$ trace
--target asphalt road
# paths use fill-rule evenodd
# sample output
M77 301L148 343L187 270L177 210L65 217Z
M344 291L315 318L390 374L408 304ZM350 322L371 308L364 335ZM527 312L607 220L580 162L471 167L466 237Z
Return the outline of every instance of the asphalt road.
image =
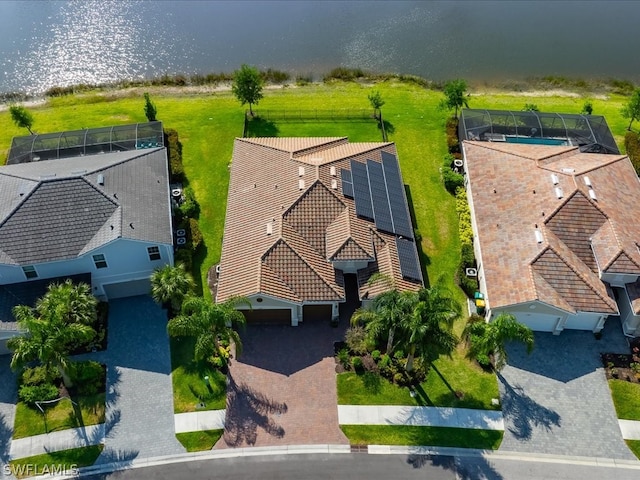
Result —
M639 480L640 469L602 467L593 465L558 463L546 460L540 461L509 459L493 457L489 460L479 457L417 456L395 455L370 455L363 453L355 454L281 455L207 460L165 465L137 469L96 476L86 477L95 480L157 480L172 479L207 480L214 479L237 480L391 480L401 479L442 480L600 480L606 479L625 480Z

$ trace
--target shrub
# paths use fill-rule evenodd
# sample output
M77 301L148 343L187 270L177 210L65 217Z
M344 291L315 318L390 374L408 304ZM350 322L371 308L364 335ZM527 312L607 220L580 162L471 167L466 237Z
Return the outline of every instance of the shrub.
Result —
M290 78L289 73L282 71L269 68L265 71L260 72L265 82L281 84L287 82Z
M191 248L193 252L196 252L203 243L203 236L198 224L197 220L193 218L189 218L189 226L191 238Z
M461 247L461 264L466 267L474 267L476 262L474 252L473 245L468 243L464 243Z
M403 383L404 381L404 376L402 373L398 372L393 375L393 382L399 385Z
M378 363L379 368L386 368L390 365L391 361L391 358L386 354L382 354L380 358L379 365Z
M172 129L164 129L165 141L165 145L168 151L170 180L173 183L180 183L185 180L185 176L182 161L182 145L179 139L177 130Z
M296 85L299 86L305 86L310 84L313 82L313 78L311 74L306 74L308 75L297 75L296 78Z
M346 331L345 338L346 343L350 350L352 352L357 355L362 355L367 353L367 337L364 328L359 326L355 326L350 328Z
M213 356L215 357L212 357L210 362L213 367L217 369L221 369L225 367L226 366L226 362L225 361L222 357L218 356Z
M356 356L351 358L351 364L354 370L357 371L362 371L363 367L363 362L361 357Z
M78 394L83 395L94 395L105 391L105 386L106 380L104 367L99 363L95 361L84 361L75 364L72 370L72 379L76 387Z
M445 168L447 169L443 169L443 179L444 185L447 191L452 194L455 194L456 190L464 186L464 177L462 174L455 172L449 168Z
M381 356L381 352L378 350L373 350L371 354L372 359L376 362L376 363L380 361Z
M44 384L49 383L55 380L57 376L52 373L54 372L47 371L46 367L42 366L38 366L31 368L26 368L23 372L21 378L21 384L28 386L40 385Z
M340 350L339 350L337 354L337 358L340 364L346 369L348 369L350 364L350 357L348 349L344 348Z
M48 401L56 399L58 396L58 388L51 384L44 384L40 385L22 385L19 390L18 395L20 400L30 405L35 405L35 402L40 401Z
M186 271L190 272L192 270L193 260L193 250L182 248L177 250L174 256L174 260L176 264L181 263L184 265Z
M625 136L625 146L626 152L637 174L640 175L640 137L637 133L631 132L627 132Z
M192 218L198 218L200 211L200 207L196 199L192 187L186 187L183 191L184 197L184 201L179 208L180 212L183 217Z
M334 80L351 81L361 78L366 76L365 72L359 68L354 68L338 67L333 69L324 77L324 81Z
M464 292L469 298L473 298L475 293L478 289L478 282L476 277L470 277L466 275L466 269L465 265L461 262L456 273L456 282Z
M458 135L458 119L455 117L449 117L446 122L446 132L447 144L449 153L460 153L460 145Z
M405 358L405 355L403 351L401 350L396 350L393 355L394 359L399 360L401 360Z

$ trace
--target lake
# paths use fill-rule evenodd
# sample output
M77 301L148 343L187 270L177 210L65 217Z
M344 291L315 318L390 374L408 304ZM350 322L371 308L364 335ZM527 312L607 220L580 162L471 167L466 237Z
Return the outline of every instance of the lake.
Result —
M589 78L621 78L640 83L640 66L635 51L640 42L640 2L590 1L453 1L443 2L413 1L299 1L150 1L146 0L24 1L0 1L0 92L19 91L38 93L56 85L108 82L128 78L140 78L178 73L231 72L242 63L319 77L335 66L359 67L370 71L409 73L436 80L460 77L475 82L491 82L550 75Z

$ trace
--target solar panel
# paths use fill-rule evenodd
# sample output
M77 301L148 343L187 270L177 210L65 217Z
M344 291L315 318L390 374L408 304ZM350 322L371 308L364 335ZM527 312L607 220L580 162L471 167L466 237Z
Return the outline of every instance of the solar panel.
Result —
M369 182L366 165L351 159L351 170L353 182L353 187L356 211L356 215L370 219L374 219L374 214L372 204Z
M352 198L354 197L351 171L345 169L341 169L341 179L343 195Z
M394 233L409 238L413 238L413 230L404 190L404 185L401 178L397 158L393 155L383 151L382 154L382 162L389 199L389 203L394 226Z
M422 282L422 276L421 269L417 253L416 247L413 241L400 238L396 238L396 244L400 265L401 275L406 279L416 280Z
M386 182L384 177L383 166L379 163L372 160L367 160L367 168L374 213L375 224L378 229L390 233L394 233L394 226L390 208Z

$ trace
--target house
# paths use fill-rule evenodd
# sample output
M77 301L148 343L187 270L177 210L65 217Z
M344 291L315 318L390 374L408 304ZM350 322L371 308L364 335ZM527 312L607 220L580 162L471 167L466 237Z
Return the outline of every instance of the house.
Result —
M468 197L472 218L479 285L485 297L487 319L493 318L501 312L511 313L534 330L558 333L565 329L601 331L608 316L621 314L624 332L628 335L640 335L640 222L640 182L628 157L619 154L612 136L601 117L591 118L579 115L538 114L534 112L470 111L462 111L461 136ZM516 133L514 125L519 125L520 131ZM555 129L548 126L555 120Z
M389 287L382 282L367 283L374 273L380 273L392 280L396 288L417 290L424 284L409 210L394 143L350 143L347 138L325 138L241 138L235 139L216 301L221 302L238 295L250 298L252 309L242 310L249 322L298 325L301 321L336 320L344 303L369 299Z
M14 292L42 291L43 280L50 281L82 274L88 275L94 296L102 300L149 293L150 287L149 276L155 268L173 263L173 241L167 156L163 143L161 122L14 138L6 166L0 166L0 299L5 303L0 309L4 314L0 321L0 349L4 348L3 339L16 334L16 326L8 316L10 299L32 298L28 292L18 295Z

